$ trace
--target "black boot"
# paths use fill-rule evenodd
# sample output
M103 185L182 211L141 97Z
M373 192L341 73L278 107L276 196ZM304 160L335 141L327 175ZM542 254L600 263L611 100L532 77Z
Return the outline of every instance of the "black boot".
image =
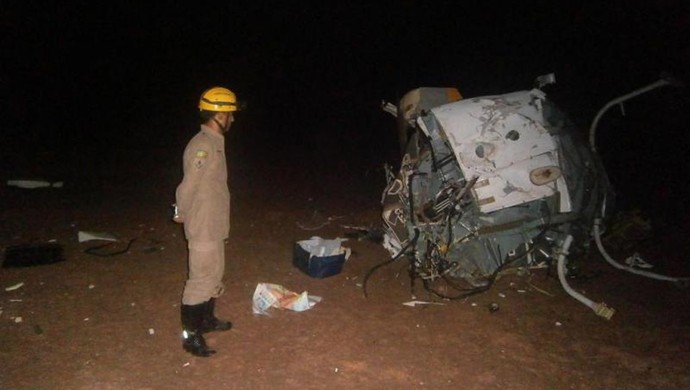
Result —
M203 304L191 305L181 305L181 317L183 328L183 346L184 350L196 356L203 357L208 357L217 352L216 351L208 348L202 334L202 325L204 321L205 312L207 303L201 303Z
M232 323L229 321L224 321L216 318L214 313L215 309L215 298L212 298L208 301L204 303L205 307L204 320L202 324L201 332L206 333L216 331L226 331L232 329Z

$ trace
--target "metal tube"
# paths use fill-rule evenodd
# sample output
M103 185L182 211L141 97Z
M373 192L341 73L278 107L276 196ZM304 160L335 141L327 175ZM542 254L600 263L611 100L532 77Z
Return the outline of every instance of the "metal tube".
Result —
M590 128L589 139L590 147L593 152L596 152L595 137L596 139L596 128L600 119L606 111L615 105L620 104L625 101L660 87L672 84L667 80L661 79L646 86L614 99L609 102L601 109L600 109L592 123Z
M590 308L598 315L607 319L609 321L615 312L615 310L607 306L603 303L597 303L576 291L568 284L565 276L566 272L565 263L569 248L573 240L572 235L568 235L565 239L559 251L557 265L558 276L562 286L569 295Z

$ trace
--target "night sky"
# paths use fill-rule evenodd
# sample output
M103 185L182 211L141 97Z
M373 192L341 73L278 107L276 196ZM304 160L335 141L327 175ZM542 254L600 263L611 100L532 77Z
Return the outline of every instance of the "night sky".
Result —
M70 4L14 1L4 4L0 17L0 83L3 151L1 178L11 174L14 164L7 153L20 151L28 159L34 150L99 154L118 147L144 148L181 147L196 130L196 105L200 93L211 85L226 85L249 107L239 115L229 140L247 154L285 152L293 162L323 146L322 155L339 153L354 164L377 163L398 157L394 120L379 109L381 98L395 102L408 90L421 86L457 86L465 98L531 88L536 75L555 72L558 84L548 91L584 130L599 109L608 100L655 81L664 70L684 80L690 67L690 6L683 0L574 2L535 1L505 2L408 0L395 2L229 1L204 3L190 2L176 8L150 2L74 2ZM650 158L638 164L673 167L662 184L668 186L687 173L685 151L688 145L688 127L683 117L688 111L687 89L667 89L646 95L626 105L627 118L614 109L606 117L601 151L615 175L630 170L631 148L650 149L639 153Z

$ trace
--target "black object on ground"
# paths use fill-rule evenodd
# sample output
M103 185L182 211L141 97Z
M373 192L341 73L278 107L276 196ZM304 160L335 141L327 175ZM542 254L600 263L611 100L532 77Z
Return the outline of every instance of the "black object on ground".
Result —
M26 267L51 264L66 260L63 256L63 247L55 243L20 245L7 247L5 251L5 258L2 265L3 268L20 267Z

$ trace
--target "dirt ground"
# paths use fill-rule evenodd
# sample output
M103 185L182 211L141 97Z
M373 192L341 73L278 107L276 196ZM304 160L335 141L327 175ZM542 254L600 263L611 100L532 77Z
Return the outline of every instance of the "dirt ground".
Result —
M230 164L233 199L231 236L227 244L226 294L216 303L219 316L233 321L232 331L207 335L207 342L219 352L211 358L196 358L184 352L180 345L179 300L186 274L186 248L180 227L169 221L168 208L180 177L179 150L119 151L97 163L98 176L72 174L61 189L24 190L0 186L0 247L55 241L63 246L66 261L34 267L0 269L0 389L166 389L177 388L280 389L418 389L690 389L690 291L614 270L593 253L581 263L582 277L571 281L575 289L616 309L613 319L607 322L570 297L562 290L554 273L537 269L526 275L506 275L490 291L462 301L439 302L418 287L416 298L441 303L409 308L401 304L412 299L404 261L381 269L368 281L369 298L362 296L363 275L373 266L387 259L387 251L371 241L352 239L345 244L354 251L341 274L320 280L308 277L292 266L292 243L316 235L327 238L344 236L343 225L379 226L379 202L384 176L378 167L356 168L335 162L318 167L284 166L279 162L236 158ZM251 297L258 282L269 282L324 297L313 309L300 313L272 310L269 316L252 315ZM652 241L636 249L668 273L688 273L682 229L678 235ZM110 257L94 256L83 251L100 242L77 242L77 231L111 232L122 239L112 250L135 238L128 253ZM12 292L4 289L19 283L24 285ZM303 230L323 223L330 222L318 230ZM487 308L494 302L500 306L494 313Z

